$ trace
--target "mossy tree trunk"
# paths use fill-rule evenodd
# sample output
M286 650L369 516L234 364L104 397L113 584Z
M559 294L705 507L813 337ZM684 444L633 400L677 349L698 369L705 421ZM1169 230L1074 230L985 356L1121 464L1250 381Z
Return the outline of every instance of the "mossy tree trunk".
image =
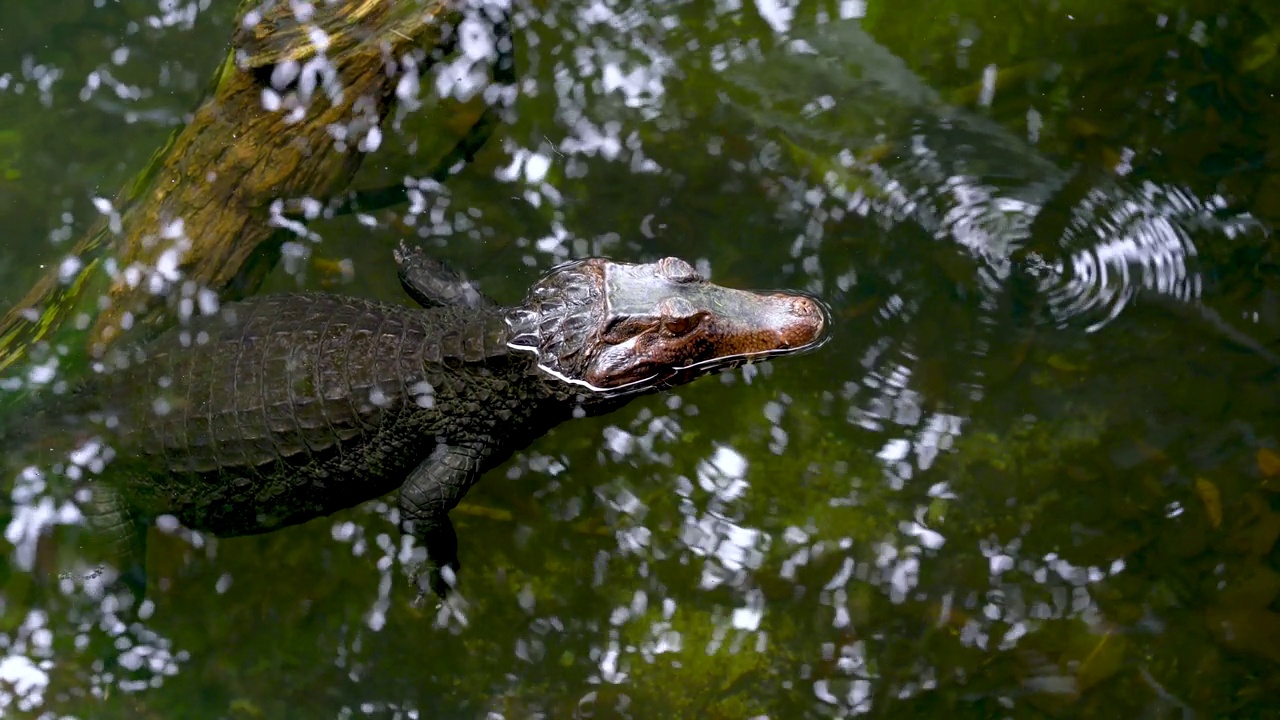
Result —
M103 215L60 263L53 263L20 302L0 320L0 371L57 352L71 358L100 357L118 338L155 331L216 298L251 292L274 262L273 248L306 230L301 217L284 211L309 198L319 208L346 190L367 152L377 147L383 122L397 101L397 86L406 75L420 73L452 46L464 11L462 0L354 0L317 4L305 23L294 16L290 3L254 1L241 6L229 50L203 102L138 176L110 204L98 202ZM459 151L468 159L491 132L497 118L485 111L445 162L456 165ZM61 362L74 373L77 362Z

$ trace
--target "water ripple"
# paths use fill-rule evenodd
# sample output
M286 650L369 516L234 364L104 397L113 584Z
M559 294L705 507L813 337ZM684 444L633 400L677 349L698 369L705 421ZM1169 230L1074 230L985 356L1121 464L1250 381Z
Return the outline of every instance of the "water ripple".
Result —
M1029 257L1029 264L1043 267L1041 288L1055 322L1064 325L1080 317L1091 318L1086 330L1096 331L1118 316L1142 289L1189 304L1199 302L1203 288L1200 276L1189 264L1198 252L1187 226L1198 224L1218 224L1210 217L1226 205L1218 196L1205 202L1183 190L1146 183L1134 192L1120 195L1096 188L1073 208L1072 218L1058 244L1069 254L1051 265L1037 257ZM1252 222L1248 216L1226 222L1228 227Z

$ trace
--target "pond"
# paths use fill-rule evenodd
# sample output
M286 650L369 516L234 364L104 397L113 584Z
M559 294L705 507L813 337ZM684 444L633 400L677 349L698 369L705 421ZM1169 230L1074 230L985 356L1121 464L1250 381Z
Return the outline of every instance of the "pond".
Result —
M635 263L680 256L720 285L810 292L831 308L831 340L811 353L743 367L557 427L482 479L454 512L463 569L451 601L416 600L391 496L271 533L224 539L166 524L151 530L146 602L88 592L74 572L87 537L74 531L78 515L21 478L26 449L6 443L0 520L0 713L6 717L181 718L957 717L1250 718L1280 715L1280 290L1280 12L1272 3L1171 0L953 3L792 0L528 2L467 9L458 48L424 72L361 142L351 189L382 200L293 227L260 291L327 290L405 304L391 250L406 237L460 270L501 303L516 303L539 274L567 259L597 254ZM51 1L0 5L0 297L6 310L96 226L213 89L231 40L252 24L252 5L198 0ZM24 417L19 395L91 367L72 352L59 366L17 363L3 372L9 426ZM475 156L454 162L447 153L491 105L500 119ZM515 62L513 76L485 84L502 39L485 20L506 15ZM280 109L268 93L228 127ZM420 14L442 3L395 0ZM305 29L316 7L292 4Z

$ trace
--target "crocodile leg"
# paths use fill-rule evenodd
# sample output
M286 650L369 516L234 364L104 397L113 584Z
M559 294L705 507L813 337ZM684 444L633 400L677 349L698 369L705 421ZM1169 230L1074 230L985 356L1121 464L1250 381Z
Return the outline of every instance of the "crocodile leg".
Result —
M410 534L424 544L427 552L426 580L431 590L443 599L455 582L460 565L457 558L457 536L447 513L455 507L482 473L483 461L491 453L488 441L471 441L463 444L439 444L430 456L412 472L400 491L399 502L402 532ZM418 586L422 592L422 579L419 575Z
M90 499L80 507L90 529L96 537L101 539L109 557L117 563L121 573L121 581L139 601L144 597L146 588L146 535L151 520L142 516L133 509L118 491L98 481L89 487Z
M398 267L397 275L403 288L412 299L423 307L456 306L472 308L495 307L494 301L481 293L473 284L460 276L446 264L428 255L421 247L409 245L402 240L393 254Z

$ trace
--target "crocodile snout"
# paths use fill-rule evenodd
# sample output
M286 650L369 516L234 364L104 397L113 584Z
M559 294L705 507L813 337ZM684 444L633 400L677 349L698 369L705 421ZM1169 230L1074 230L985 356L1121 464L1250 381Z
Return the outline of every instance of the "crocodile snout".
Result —
M806 296L781 293L774 296L782 305L785 317L776 329L778 349L794 349L806 347L822 340L829 324L829 314L819 300Z

